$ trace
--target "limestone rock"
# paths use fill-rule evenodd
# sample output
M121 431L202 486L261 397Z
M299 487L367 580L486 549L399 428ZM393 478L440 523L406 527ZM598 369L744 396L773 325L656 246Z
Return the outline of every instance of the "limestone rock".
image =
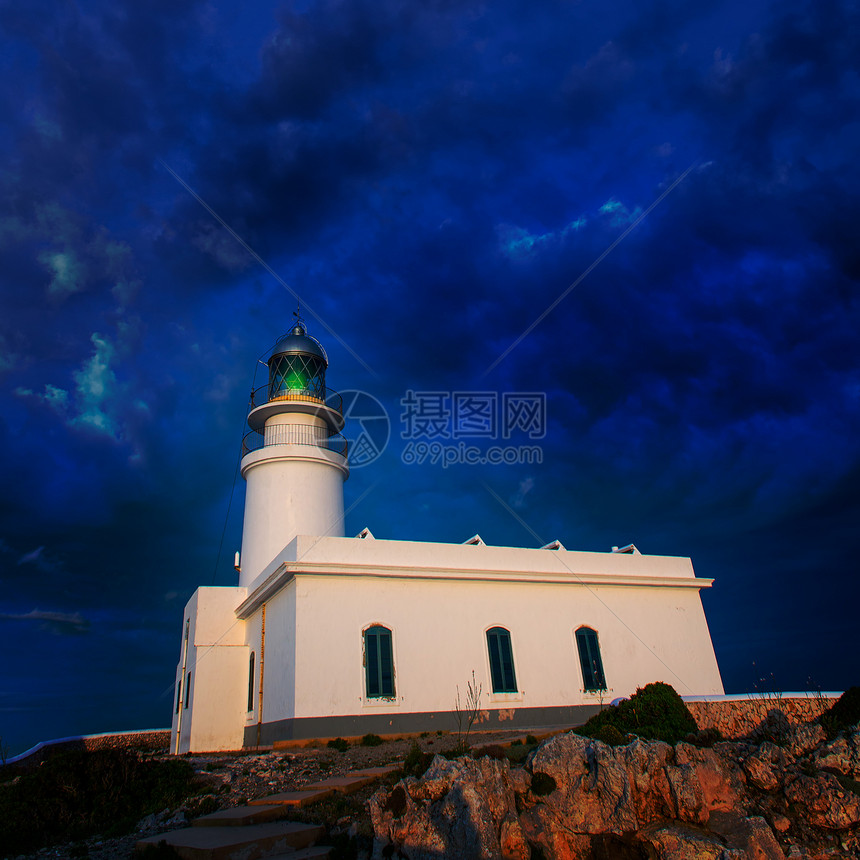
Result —
M805 754L814 749L826 739L826 735L824 729L817 723L794 726L789 735L787 746L787 750L790 755L796 758L800 757Z
M842 788L834 776L830 774L822 774L816 777L799 774L785 784L785 794L789 801L806 808L809 822L815 826L830 829L843 830L860 823L860 797Z
M860 731L854 730L853 732L843 733L817 750L813 756L814 763L818 768L831 770L850 777L856 780L860 780Z
M507 761L483 758L476 761L464 758L451 762L437 756L421 781L411 778L400 781L391 792L381 789L372 796L368 805L376 838L374 856L380 853L386 844L393 843L414 860L453 856L483 858L502 858L500 834L504 830L510 856L517 857L518 833L512 819L516 820L516 810Z
M655 823L642 829L638 835L640 840L652 848L660 860L723 860L747 860L741 851L727 849L719 837L689 826Z

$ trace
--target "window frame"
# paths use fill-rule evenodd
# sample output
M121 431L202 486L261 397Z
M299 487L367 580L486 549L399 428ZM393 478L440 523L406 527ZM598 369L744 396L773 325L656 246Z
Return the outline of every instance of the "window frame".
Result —
M490 672L490 685L492 694L499 696L519 693L517 682L512 636L510 630L500 625L496 625L485 630L485 639ZM505 669L504 662L505 656L502 652L502 642L507 646L507 656L510 664L509 669L509 676ZM497 677L496 663L501 677ZM500 683L497 688L497 679Z
M397 701L397 688L394 649L394 638L392 629L383 624L376 622L365 627L362 631L362 659L364 682L364 701L372 703L380 702L387 703ZM374 661L376 665L376 680L378 684L378 692L371 692L371 650L368 644L373 641ZM385 679L385 670L382 647L383 640L387 643L388 670L390 689L386 688Z
M574 638L576 646L583 691L587 693L599 693L608 691L605 670L603 664L598 631L590 626L583 624L574 630ZM595 669L599 676L595 678ZM585 644L585 654L582 648ZM593 682L590 686L588 680Z

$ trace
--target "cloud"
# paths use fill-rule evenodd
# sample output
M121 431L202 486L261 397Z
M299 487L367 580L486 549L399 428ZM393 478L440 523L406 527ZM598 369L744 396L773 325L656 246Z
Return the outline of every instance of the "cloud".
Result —
M7 613L0 613L0 619L24 621L35 621L40 622L40 627L56 635L82 635L90 631L90 622L78 612L67 613L34 609L29 612L21 614Z
M116 377L111 367L111 363L115 355L115 349L109 341L98 333L92 333L91 340L95 348L94 353L81 369L73 374L76 385L76 402L77 414L74 419L75 423L96 429L113 437L117 431L115 420L109 413L114 411L116 405L117 385Z
M56 297L64 298L83 289L86 276L86 268L77 258L74 252L70 250L59 252L44 252L39 255L39 261L51 271L53 276L48 288L49 294Z

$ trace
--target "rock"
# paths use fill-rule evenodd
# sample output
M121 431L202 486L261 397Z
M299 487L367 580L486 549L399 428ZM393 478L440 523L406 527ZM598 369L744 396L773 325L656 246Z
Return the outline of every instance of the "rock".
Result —
M515 851L516 834L510 819L516 817L514 794L510 783L508 762L485 758L476 761L465 758L449 762L437 755L422 781L412 778L400 781L391 792L382 789L374 794L368 803L375 836L374 858L391 843L415 860L452 856L497 858L502 856L499 836L506 819L508 840Z
M636 738L625 746L614 747L571 733L551 738L531 753L524 768L511 769L508 762L489 758L449 761L437 756L422 779L406 778L390 790L380 789L368 803L375 835L374 858L400 851L414 860L453 856L526 860L537 851L560 860L649 857L670 860L693 858L780 860L785 857L773 831L807 841L816 859L838 830L844 844L855 845L860 819L860 798L842 787L831 773L810 774L809 767L821 763L853 773L860 755L857 731L825 744L818 726L802 726L785 733L786 748L772 742L721 742L708 749L688 744L648 743ZM771 726L782 730L781 714L769 714Z
M531 856L531 851L522 828L515 814L509 813L502 822L499 838L501 857L505 860L528 860Z
M638 839L654 849L659 860L715 860L747 860L741 851L727 850L720 838L689 826L656 823L647 826L639 832Z
M752 784L765 791L774 791L780 783L780 778L784 769L786 761L783 751L777 746L770 742L764 742L743 762L743 769Z
M860 780L860 730L855 729L841 734L836 738L823 746L813 754L813 760L816 766L822 769L828 769L850 777L856 780Z
M722 837L729 849L739 851L743 857L752 858L752 860L784 860L784 855L770 828L764 818L758 816L746 817L735 812L716 812L711 821L711 829Z
M793 727L789 734L788 741L786 747L789 754L794 757L797 758L811 751L826 739L826 735L824 730L818 723L813 724L806 724Z
M824 774L814 777L800 774L785 783L785 794L788 800L806 808L808 822L815 826L830 829L843 830L860 823L860 797L842 788L834 776L830 774Z
M783 833L787 832L791 825L790 820L785 816L777 813L772 815L771 825L778 833Z

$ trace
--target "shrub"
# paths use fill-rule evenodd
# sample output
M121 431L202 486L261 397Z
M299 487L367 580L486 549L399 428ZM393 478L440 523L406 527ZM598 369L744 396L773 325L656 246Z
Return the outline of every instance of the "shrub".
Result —
M557 784L554 778L550 775L541 772L533 773L530 787L533 794L537 796L545 796L556 790Z
M372 747L380 745L384 743L383 739L379 736L372 733L368 733L363 736L360 742L361 746Z
M538 744L538 738L532 734L528 734L525 739L525 744L534 746Z
M611 726L622 735L633 733L647 739L655 739L674 744L692 732L697 732L697 724L678 694L670 685L660 682L655 682L638 689L634 695L615 706L611 706L601 711L576 730L579 735L601 739L600 734L618 739L612 732L607 735L607 727Z
M724 740L722 733L715 727L709 727L689 734L685 739L689 743L700 748L710 748L716 743Z
M472 754L475 759L486 757L498 760L504 760L508 758L505 749L501 746L496 744L492 744L480 748L474 751Z
M327 747L336 750L340 752L344 752L349 749L350 745L349 742L342 738L338 737L339 738L332 739L327 742Z
M627 742L627 736L620 731L616 726L608 723L597 728L591 736L593 738L611 746L624 746Z
M4 853L15 855L60 842L84 839L94 834L119 835L132 829L139 819L149 814L173 807L195 791L192 784L195 771L188 761L177 759L166 761L143 760L134 752L117 750L75 751L55 755L32 772L23 774L15 783L0 785L0 844Z
M426 771L434 757L431 753L423 753L417 741L413 741L412 745L404 760L403 770L405 774L418 777L422 776Z
M854 686L845 691L842 695L829 709L821 714L819 721L830 739L836 736L839 732L860 722L860 687Z

